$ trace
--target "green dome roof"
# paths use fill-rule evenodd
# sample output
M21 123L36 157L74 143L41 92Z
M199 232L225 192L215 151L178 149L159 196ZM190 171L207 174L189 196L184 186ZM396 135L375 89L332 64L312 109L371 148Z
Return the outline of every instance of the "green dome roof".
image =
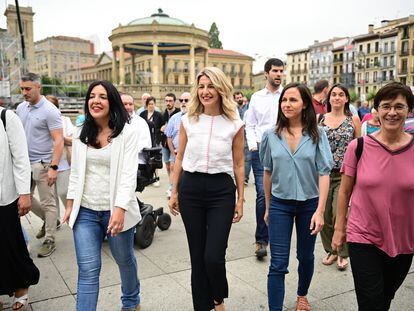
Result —
M127 25L147 25L151 24L155 21L159 23L159 24L168 25L176 25L189 26L188 24L179 19L168 17L170 16L164 13L163 13L162 9L158 9L158 13L153 14L149 17L142 18L136 19L128 23Z

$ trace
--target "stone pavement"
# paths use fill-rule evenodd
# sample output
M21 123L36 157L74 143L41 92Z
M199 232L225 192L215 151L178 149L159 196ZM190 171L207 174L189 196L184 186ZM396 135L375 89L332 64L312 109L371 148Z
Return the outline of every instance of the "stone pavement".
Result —
M180 217L174 217L170 229L166 231L156 231L153 243L148 249L135 251L139 267L139 277L141 281L142 311L192 310L190 282L190 261L184 227ZM227 310L248 311L267 310L267 274L270 256L259 262L253 255L255 222L254 207L255 195L254 186L251 181L246 190L246 204L242 221L232 227L227 255L227 274L229 283L230 297L225 302ZM41 224L35 215L28 217L30 223L23 218L23 224L30 236L31 253L41 273L39 284L30 288L30 304L31 310L41 311L56 310L62 311L75 309L77 274L77 267L71 230L65 225L57 232L57 250L48 258L40 259L34 256L41 242L34 237ZM315 254L315 272L308 297L312 306L312 310L357 310L352 277L350 269L344 272L337 271L335 265L328 267L322 265L321 260L325 253L318 237ZM120 280L117 267L110 253L108 244L104 243L102 254L102 265L98 311L121 310L120 295ZM394 300L390 310L414 310L414 264ZM295 257L295 238L293 233L289 272L286 277L286 289L285 306L287 310L294 310L296 295L297 273L297 261ZM146 188L140 197L145 203L151 203L156 207L168 205L165 195L166 185L166 177L164 169L161 174L161 187L157 188L151 186ZM11 298L2 295L1 299L5 304L6 310L10 310Z

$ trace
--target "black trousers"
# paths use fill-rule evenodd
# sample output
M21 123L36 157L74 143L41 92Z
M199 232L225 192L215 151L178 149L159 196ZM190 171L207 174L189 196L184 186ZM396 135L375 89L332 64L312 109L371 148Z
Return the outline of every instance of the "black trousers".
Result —
M17 200L6 206L0 206L0 291L0 295L8 295L12 296L17 289L23 289L38 283L40 274L38 269L34 264L28 252L22 229L18 212Z
M370 244L349 243L349 253L358 305L360 311L384 311L389 310L392 300L396 292L403 282L407 275L412 263L413 254L402 254L395 257L391 257L375 246Z
M236 188L232 177L224 173L217 174L191 173L184 171L180 182L179 195L179 203L181 215L185 226L190 253L192 270L191 277L192 294L194 310L199 311L210 310L214 308L214 300L221 301L228 296L228 286L225 265L225 255L235 207L235 192Z

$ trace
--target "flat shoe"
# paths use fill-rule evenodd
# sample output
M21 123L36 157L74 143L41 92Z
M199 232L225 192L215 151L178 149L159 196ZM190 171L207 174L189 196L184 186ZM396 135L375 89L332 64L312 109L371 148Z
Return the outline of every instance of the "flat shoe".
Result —
M25 295L18 297L14 297L12 310L15 311L21 311L26 310L26 309L28 305L28 294L25 294ZM20 304L20 307L17 307L16 304Z
M347 269L348 265L349 264L347 259L339 256L337 262L337 269L341 271L343 271Z
M325 258L323 258L322 263L325 265L331 265L336 261L337 261L338 256L334 254L330 253L329 252Z

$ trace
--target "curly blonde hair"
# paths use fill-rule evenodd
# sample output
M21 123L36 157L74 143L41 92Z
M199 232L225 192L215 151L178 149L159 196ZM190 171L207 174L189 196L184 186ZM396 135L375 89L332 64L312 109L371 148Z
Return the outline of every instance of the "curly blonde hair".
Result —
M206 67L197 75L195 84L191 92L191 100L187 112L189 119L192 119L198 121L199 116L204 112L204 107L200 101L197 93L199 80L203 75L209 78L215 89L220 95L220 109L223 114L230 120L235 120L239 118L237 110L237 105L232 96L233 88L231 84L223 72L219 69L215 67Z

